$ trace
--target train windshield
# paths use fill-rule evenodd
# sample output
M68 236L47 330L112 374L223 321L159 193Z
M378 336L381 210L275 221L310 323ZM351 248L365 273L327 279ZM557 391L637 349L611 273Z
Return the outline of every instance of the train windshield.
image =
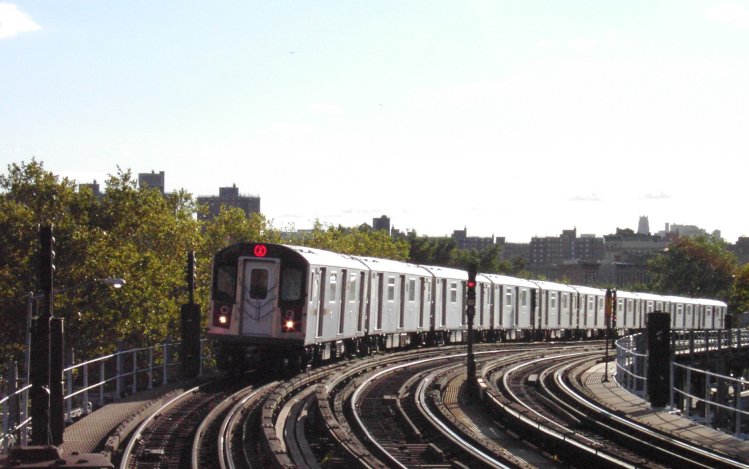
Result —
M281 301L293 301L298 300L301 298L303 290L303 271L295 267L286 267L282 269L281 277Z
M237 279L237 270L236 266L225 265L217 267L216 272L215 283L213 296L215 300L226 302L234 302L235 300L236 285Z

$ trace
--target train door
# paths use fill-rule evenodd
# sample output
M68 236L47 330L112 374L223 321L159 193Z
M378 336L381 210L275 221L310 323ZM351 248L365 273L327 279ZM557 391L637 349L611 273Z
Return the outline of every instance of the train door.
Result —
M373 298L375 305L375 323L373 329L377 331L382 330L383 304L384 278L382 272L375 275L373 283Z
M359 295L358 313L357 328L357 332L362 332L363 328L366 323L366 306L368 303L366 300L366 291L367 281L366 272L361 272L360 275L359 290L360 288Z
M241 335L250 335L269 336L273 335L274 313L278 307L279 285L279 260L269 259L246 258L242 260L241 279L241 306L240 327Z
M487 300L487 296L486 291L489 286L485 284L481 284L480 291L480 301L479 306L480 304L479 319L479 326L485 327L484 317L485 311L485 303Z
M440 287L441 287L438 291L438 295L440 295L440 302L441 306L440 317L440 326L445 327L447 323L447 299L448 295L447 286L447 279L442 279L440 283Z
M400 296L399 300L398 317L398 328L403 330L405 323L406 295L406 280L405 275L400 275L399 282L400 280L400 285L399 292Z
M423 328L425 323L425 317L431 310L431 283L430 279L422 277L420 280L420 292L421 290L420 299L419 324L418 328Z
M348 271L343 268L341 278L341 298L339 312L338 331L336 332L340 335L344 333L346 313L347 313L347 306L348 300L347 296L348 280Z
M309 301L308 310L310 314L307 320L307 337L317 336L318 323L319 323L321 314L320 305L320 292L321 294L320 285L321 279L320 269L313 269L310 276L309 291ZM312 317L315 317L316 322L312 322ZM312 329L312 328L314 328L314 333Z
M320 271L319 296L319 302L317 320L317 324L316 337L322 337L324 329L324 319L326 314L327 302L327 298L329 295L327 285L328 285L327 268L322 268Z

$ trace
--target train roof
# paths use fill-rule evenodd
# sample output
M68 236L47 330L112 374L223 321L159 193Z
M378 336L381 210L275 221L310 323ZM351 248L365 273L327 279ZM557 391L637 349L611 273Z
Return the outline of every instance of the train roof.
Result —
M451 268L436 266L422 266L421 267L429 271L436 278L454 279L463 280L468 280L468 275L467 271Z
M532 282L528 280L519 278L496 274L482 274L486 277L494 284L505 285L534 288L536 285Z
M622 290L616 290L617 298L630 299L637 299L639 298L638 294L633 292Z
M371 270L375 271L392 272L403 274L408 274L422 276L427 276L431 274L420 266L413 264L387 259L355 256L351 256L359 261Z
M320 249L307 247L286 245L286 247L296 252L304 258L310 265L321 265L357 269L361 270L363 266L360 261L350 256L336 253Z
M565 284L557 283L554 282L535 280L530 281L536 285L543 290L550 290L566 292L575 292L576 290L572 287Z
M579 293L584 294L588 294L601 295L605 294L605 290L603 289L584 286L573 286L572 288Z

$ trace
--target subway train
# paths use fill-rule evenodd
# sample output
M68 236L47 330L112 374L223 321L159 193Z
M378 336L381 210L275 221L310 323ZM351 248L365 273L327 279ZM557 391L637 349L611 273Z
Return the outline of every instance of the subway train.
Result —
M228 371L236 371L259 365L300 368L345 354L365 354L384 349L463 342L467 337L466 294L467 272L459 269L411 264L391 260L341 254L308 247L260 243L238 243L220 250L214 257L208 335L213 342L219 368ZM479 273L476 277L476 297L474 327L476 341L577 339L603 337L607 326L606 309L606 291L602 289ZM621 334L645 328L648 312L659 311L671 313L672 329L721 329L725 326L726 304L720 301L617 291L610 325Z

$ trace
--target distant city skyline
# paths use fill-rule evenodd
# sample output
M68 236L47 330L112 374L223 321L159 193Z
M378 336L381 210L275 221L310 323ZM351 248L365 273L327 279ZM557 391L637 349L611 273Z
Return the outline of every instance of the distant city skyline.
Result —
M602 237L614 233L619 229L631 229L634 233L656 235L685 230L684 235L692 235L695 230L704 231L708 234L718 233L722 236L720 229L709 230L694 224L665 222L663 229L651 229L648 215L642 215L638 217L637 228L632 228L628 226L618 226L608 233L589 233L577 232L577 226L572 227L579 237L590 236ZM217 213L220 197L226 196L232 200L240 197L253 200L245 200L241 207L246 211L259 211L261 194L247 194L240 191L236 184L220 186L215 193L198 195L194 194L188 188L182 187L173 190L185 190L192 194L195 201L207 203L209 199L212 206L211 211ZM451 236L456 231L465 231L467 236L484 238L491 237L502 237L508 242L522 242L524 241L509 240L502 233L493 233L489 235L478 235L469 231L467 226L461 228L455 228L449 233L443 235L426 233L422 233L416 228L401 228L393 224L392 219L388 214L383 214L378 217L372 217L371 221L356 222L345 226L358 226L364 224L368 224L377 229L377 223L389 222L389 227L404 232L414 230L418 233L436 237L441 236ZM148 172L133 172L133 177L137 176L139 185L158 187L165 193L171 192L166 189L166 173L162 171L157 172L152 170ZM558 234L533 235L528 240L534 237L554 237ZM97 179L90 183L79 183L83 185L99 184ZM312 228L311 224L309 227L294 227L300 230ZM569 227L560 227L559 232L569 229ZM321 219L321 223L330 223Z
M396 228L441 237L465 226L475 236L499 235L514 243L576 227L579 233L603 235L624 227L637 230L639 216L648 214L653 232L671 223L696 225L710 232L718 229L729 243L749 233L749 220L736 209L746 199L744 162L749 156L746 131L749 126L749 0L681 0L610 2L532 0L515 2L423 0L404 2L354 0L334 3L167 0L96 1L72 5L58 0L0 2L0 55L4 65L0 80L0 168L36 157L48 170L83 183L102 182L119 167L137 172L166 171L166 189L184 188L197 196L215 194L218 187L236 185L242 193L261 195L263 212L279 227L309 228L315 220L350 227L387 213Z

